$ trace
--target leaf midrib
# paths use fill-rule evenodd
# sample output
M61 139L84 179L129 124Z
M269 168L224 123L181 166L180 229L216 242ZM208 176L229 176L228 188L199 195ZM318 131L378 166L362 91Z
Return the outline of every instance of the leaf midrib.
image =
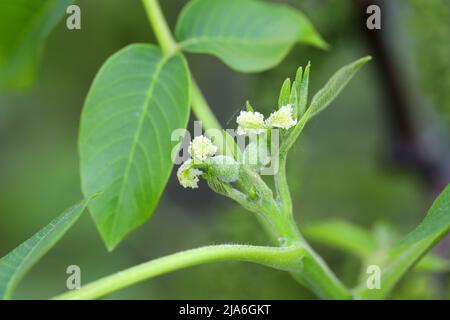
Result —
M187 48L191 45L202 44L205 42L215 42L234 43L238 43L252 45L252 44L261 45L273 46L274 45L284 45L291 44L292 41L286 40L281 42L279 38L266 38L264 39L246 38L227 37L219 36L217 37L213 36L203 36L199 37L194 37L184 40L179 43L179 48Z

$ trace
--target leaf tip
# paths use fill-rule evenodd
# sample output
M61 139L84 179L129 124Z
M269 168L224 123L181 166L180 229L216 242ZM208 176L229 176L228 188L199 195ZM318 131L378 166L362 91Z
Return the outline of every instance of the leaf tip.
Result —
M297 84L301 83L301 80L303 76L303 67L301 66L297 68L295 80L294 82L298 83Z
M252 112L254 112L254 110L252 106L253 105L251 105L249 100L247 100L245 106L247 110L247 111Z
M103 241L107 250L109 253L115 250L115 249L119 243L120 243L121 239L119 239L111 237L106 237L102 235Z
M320 49L324 50L325 51L329 51L331 49L331 45L327 42L321 37L319 37L315 42L314 44Z
M368 55L369 56L366 56L362 58L357 61L357 64L363 65L368 62L372 60L372 56Z
M111 244L105 243L107 250L109 253L113 252L117 245L118 244Z

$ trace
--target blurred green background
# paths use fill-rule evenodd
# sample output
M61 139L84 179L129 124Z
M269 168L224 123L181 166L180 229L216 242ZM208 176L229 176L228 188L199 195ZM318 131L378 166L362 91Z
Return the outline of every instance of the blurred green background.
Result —
M280 85L287 76L293 77L297 66L312 62L311 88L313 93L341 66L367 54L374 55L374 62L362 71L330 108L309 124L290 156L288 176L293 195L296 218L301 228L309 223L327 218L343 218L370 229L377 223L389 224L400 234L406 233L418 223L441 188L449 181L450 149L450 2L445 0L399 0L382 2L382 31L370 31L365 28L365 1L347 0L291 0L286 2L304 11L331 46L327 52L298 45L283 63L272 70L257 74L236 74L213 57L188 55L193 72L218 118L225 127L233 127L236 113L248 98L256 108L268 113L276 103ZM77 133L82 105L93 77L108 56L130 43L155 41L140 2L136 0L78 0L82 15L82 30L68 31L63 20L48 37L37 83L28 91L1 93L0 98L0 257L5 254L45 225L60 212L81 198L78 170ZM203 183L198 191L183 189L173 176L153 217L142 227L133 233L112 253L108 253L99 236L89 214L85 214L63 239L33 270L21 284L15 297L25 299L46 298L65 290L67 265L80 265L83 283L144 261L181 250L208 244L231 243L267 244L268 240L253 217L235 204L216 195ZM113 294L109 298L166 299L296 299L315 298L284 273L245 263L221 263L196 267L160 277ZM393 298L450 298L450 287L447 275L411 272L398 287ZM357 259L328 248L316 246L336 273L351 287L355 283L360 266ZM164 0L161 4L172 28L185 0ZM436 249L441 256L449 257L448 238Z

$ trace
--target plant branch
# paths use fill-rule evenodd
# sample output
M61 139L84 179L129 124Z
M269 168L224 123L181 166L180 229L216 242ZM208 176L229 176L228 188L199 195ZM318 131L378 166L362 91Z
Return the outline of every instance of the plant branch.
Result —
M289 133L285 138L285 139L282 143L280 149L280 155L286 157L288 152L297 140L306 125L310 118L310 114L311 110L309 107L306 111L295 126Z
M259 219L274 241L281 248L238 246L231 246L209 247L191 250L158 259L105 278L95 282L75 292L68 293L58 298L88 298L97 297L145 279L178 269L207 262L225 260L241 260L264 264L277 268L286 270L287 263L295 262L296 267L289 270L295 279L313 291L322 298L337 299L347 299L352 298L350 292L336 277L324 262L305 241L299 231L292 216L292 205L284 169L287 151L293 144L308 120L308 110L280 148L280 153L282 157L282 173L278 177L277 187L283 204L283 210L285 214L281 214L280 209L273 199L272 191L260 177L250 171L245 172L245 176L256 188L260 202L261 211L249 206L248 209L256 212ZM142 0L152 27L163 50L168 56L180 48L173 38L160 8L157 0ZM211 110L205 98L191 75L191 106L196 117L201 120L205 129L221 128L220 124ZM220 152L224 152L226 143L215 141ZM246 203L239 193L232 195L236 201ZM287 249L289 253L288 261L282 255ZM225 141L228 136L224 135Z
M205 98L192 75L191 76L191 101L192 109L197 119L201 120L203 126L206 130L211 129L221 129L221 125L211 110Z
M144 7L150 23L154 32L158 42L165 53L169 55L176 51L178 46L173 37L167 24L157 0L142 0Z
M308 247L305 249L307 250L302 259L302 264L303 268L301 271L291 272L292 277L301 284L309 289L316 294L319 298L324 299L349 300L353 298L352 294L346 286L341 283L341 282L330 269L322 258L310 248Z
M236 245L220 245L216 246L208 246L184 251L153 260L130 268L116 273L93 282L84 286L78 290L71 291L55 297L52 299L65 299L69 300L84 299L96 299L110 293L148 279L164 274L189 267L212 262L225 261L242 261L251 262L264 265L281 270L291 271L299 268L304 249L299 246L295 246L279 248L258 246Z

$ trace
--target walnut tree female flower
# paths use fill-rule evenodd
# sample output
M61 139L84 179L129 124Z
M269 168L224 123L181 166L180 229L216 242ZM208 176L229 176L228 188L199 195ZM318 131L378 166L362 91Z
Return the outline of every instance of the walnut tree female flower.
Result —
M201 162L205 161L208 157L212 156L216 153L218 148L212 143L210 139L202 135L196 137L192 140L188 149L188 151L196 163L197 162Z
M200 170L193 167L193 163L192 159L189 159L183 163L179 168L177 172L177 176L180 183L184 188L191 188L193 189L198 188L199 177L203 172Z
M261 113L257 112L247 111L241 111L239 115L236 120L238 125L237 132L238 135L243 135L249 133L254 133L258 134L263 132L265 129L264 117Z
M266 121L266 126L269 127L273 127L285 129L287 130L293 126L297 123L297 120L293 118L293 109L292 105L288 104L279 108L280 109L272 113Z

